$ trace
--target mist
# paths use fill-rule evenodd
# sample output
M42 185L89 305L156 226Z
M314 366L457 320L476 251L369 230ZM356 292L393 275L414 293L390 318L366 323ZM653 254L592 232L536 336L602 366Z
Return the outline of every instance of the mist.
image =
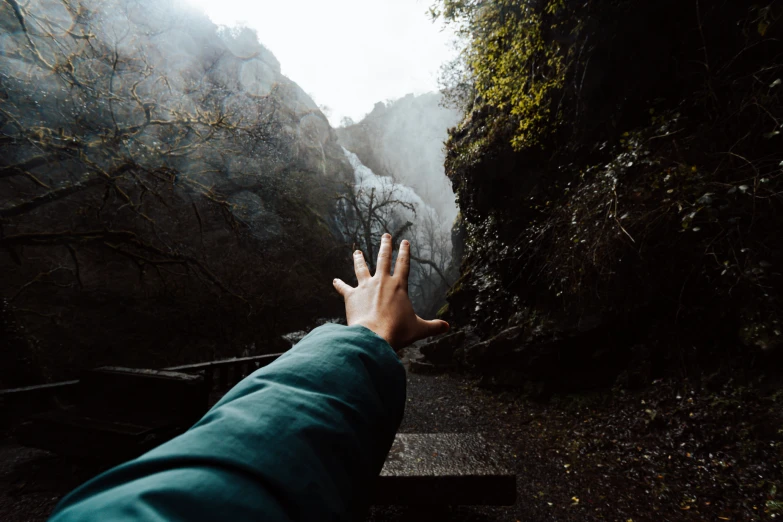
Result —
M445 149L443 145L448 136L447 131L459 122L462 114L455 109L444 107L441 93L429 93L418 96L410 94L400 99L377 103L372 111L359 122L346 119L337 131L341 144L358 155L362 162L379 175L390 176L400 183L414 189L422 199L434 208L443 227L450 228L458 212L451 184L444 172Z
M434 23L428 13L431 3L427 0L335 0L328 2L317 0L300 0L285 2L266 0L185 0L204 10L215 23L229 26L244 25L257 31L260 41L275 54L281 63L283 73L293 79L320 105L328 108L327 114L333 127L338 127L345 116L359 121L380 101L403 98L407 93L422 94L438 90L440 66L458 53L453 44L455 36L451 28L440 22Z

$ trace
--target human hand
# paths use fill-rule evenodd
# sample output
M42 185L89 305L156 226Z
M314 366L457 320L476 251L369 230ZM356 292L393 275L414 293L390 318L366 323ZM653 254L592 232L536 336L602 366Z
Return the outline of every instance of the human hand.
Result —
M445 321L439 320L426 321L420 318L415 313L408 295L408 277L410 269L410 243L404 240L401 244L393 275L391 275L392 241L391 235L384 234L381 241L375 275L371 276L362 252L357 250L354 254L354 266L359 286L355 288L338 279L333 280L334 287L344 297L348 326L358 324L366 327L384 339L397 351L421 339L448 331L449 325Z

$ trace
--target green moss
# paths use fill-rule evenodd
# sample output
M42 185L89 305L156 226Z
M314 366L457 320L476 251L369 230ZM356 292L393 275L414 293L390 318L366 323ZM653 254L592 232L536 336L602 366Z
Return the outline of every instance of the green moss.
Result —
M547 0L539 4L527 1L509 0L494 0L477 5L463 0L443 0L443 14L447 20L461 22L462 34L470 41L465 52L467 65L472 72L475 91L483 103L510 117L516 126L510 142L516 150L539 145L545 136L554 132L561 122L558 114L553 114L554 94L564 86L570 59L570 50L550 34L564 33L564 23L557 20L573 18L566 10L564 0ZM457 153L467 161L484 146L475 142Z
M463 272L459 279L453 284L448 293L447 297L452 297L457 295L462 292L463 286L471 277L472 271L468 270Z
M471 137L466 139L458 140L449 139L446 145L450 152L449 157L449 170L453 171L472 166L477 164L483 155L489 145L489 140L485 137L473 138Z

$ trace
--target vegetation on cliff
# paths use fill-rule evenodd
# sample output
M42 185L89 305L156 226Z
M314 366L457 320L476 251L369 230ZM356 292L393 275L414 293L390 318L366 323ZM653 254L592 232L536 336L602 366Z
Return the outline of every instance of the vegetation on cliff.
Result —
M510 122L515 126L511 142L516 150L539 144L553 128L552 121L562 117L554 100L555 93L564 87L568 65L575 48L562 41L578 31L563 0L548 0L540 2L521 2L513 0L502 0L491 2L474 2L463 0L448 0L443 2L443 11L433 10L434 17L442 16L448 21L461 23L459 33L470 43L456 63L451 65L451 72L460 65L465 65L465 69L457 69L469 73L469 78L464 78L484 104L497 110L492 127Z
M783 116L783 57L781 10L776 3L601 0L580 1L443 1L433 12L459 27L468 43L459 60L446 70L453 96L466 110L465 120L453 131L447 146L447 171L458 193L465 244L461 278L452 290L447 316L487 337L509 327L522 326L529 344L606 329L597 345L618 344L624 364L643 365L649 375L720 367L759 369L778 354L783 336L781 205L783 201L783 154L780 147L780 121ZM601 352L587 345L582 350Z

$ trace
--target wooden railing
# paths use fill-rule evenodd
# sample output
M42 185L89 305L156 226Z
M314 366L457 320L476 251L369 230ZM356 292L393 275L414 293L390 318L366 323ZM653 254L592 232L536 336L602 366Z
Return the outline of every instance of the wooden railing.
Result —
M15 419L21 418L53 408L61 405L74 403L77 393L79 380L67 381L40 385L0 390L0 427L13 423Z
M78 380L67 381L40 385L0 390L0 417L8 417L0 419L0 426L7 422L11 417L33 413L49 409L55 405L55 397L63 403L72 403L77 391Z
M203 373L209 389L221 392L226 391L254 371L270 364L283 354L282 353L265 355L207 362L165 368L165 370L186 373Z
M54 407L56 398L66 402L72 402L78 389L79 379L33 386L0 390L0 416L9 417L19 415L24 416ZM252 372L275 361L282 353L239 358L184 365L166 368L163 370L194 374L203 374L211 393L222 394ZM4 421L9 419L0 419L0 426Z
M24 395L29 396L40 395L44 396L71 388L80 382L77 380L70 380L72 381L67 381L17 388L0 390L0 397L11 397Z

